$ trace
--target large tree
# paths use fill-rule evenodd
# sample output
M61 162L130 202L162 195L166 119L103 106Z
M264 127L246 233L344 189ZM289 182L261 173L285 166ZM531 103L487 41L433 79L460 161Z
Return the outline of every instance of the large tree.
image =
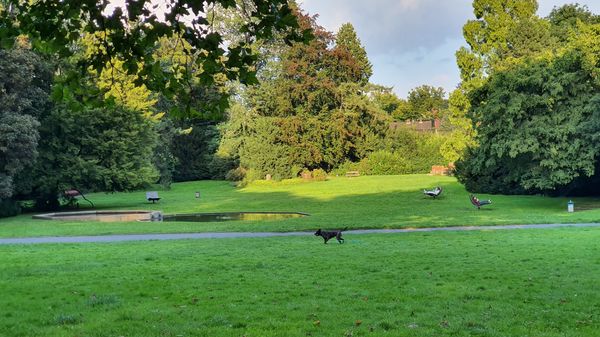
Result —
M59 104L47 118L43 120L41 128L40 155L37 166L37 179L34 194L40 208L55 208L59 205L57 197L62 190L74 188L90 191L119 191L135 189L157 181L158 175L152 163L152 152L156 137L152 123L139 112L130 110L110 102L105 102L103 107L90 108L73 102Z
M477 130L478 146L472 148L466 159L458 165L459 177L470 190L502 193L573 192L571 185L596 174L600 149L597 145L600 131L600 79L600 25L593 25L581 30L579 35L573 37L566 51L555 57L529 60L517 67L491 75L487 83L470 94L470 115Z
M23 46L10 50L0 50L0 199L7 199L20 192L19 185L23 187L28 179L16 179L17 175L33 164L38 154L37 146L39 139L39 119L43 118L49 111L50 107L49 95L52 72L46 61Z
M503 71L517 66L527 58L538 57L548 57L554 49L558 49L557 39L551 35L551 28L548 22L535 15L538 5L536 0L515 1L511 0L473 0L473 9L475 19L467 21L463 28L463 35L469 47L461 47L456 53L456 59L460 72L461 82L459 87L450 94L449 103L449 120L453 130L443 148L447 159L453 161L463 156L467 148L476 145L474 138L476 131L467 115L471 107L469 98L470 93L484 85L488 77L499 71Z
M387 115L365 95L366 90L363 85L365 77L362 67L349 49L342 45L333 45L334 35L316 24L314 17L298 14L302 29L313 27L315 38L308 44L296 43L289 47L280 49L261 72L261 84L243 92L241 103L233 112L221 148L238 160L242 166L258 172L258 177L270 174L278 179L295 176L302 168L330 170L347 160L358 160L374 149L387 130Z

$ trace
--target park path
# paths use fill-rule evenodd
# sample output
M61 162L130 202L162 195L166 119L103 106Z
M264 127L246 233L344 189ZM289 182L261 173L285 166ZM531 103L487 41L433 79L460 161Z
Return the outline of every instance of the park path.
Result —
M286 237L289 236L308 236L314 234L311 232L210 232L206 233L184 233L162 234L136 234L114 235L86 236L66 236L44 237L2 238L0 238L0 245L17 244L67 243L89 243L112 242L135 241L164 240L197 239L242 238ZM576 227L600 227L600 223L579 223L575 224L539 224L521 225L477 226L444 227L424 228L394 229L375 229L353 230L344 231L345 235L364 234L395 233L427 232L442 231L467 231L490 230L536 229L545 228Z

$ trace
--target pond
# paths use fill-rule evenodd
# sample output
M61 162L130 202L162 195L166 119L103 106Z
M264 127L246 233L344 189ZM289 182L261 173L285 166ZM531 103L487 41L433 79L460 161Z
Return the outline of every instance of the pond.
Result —
M234 221L250 221L273 220L304 217L309 215L309 214L297 212L227 212L223 213L204 213L182 214L164 214L162 221L167 222L172 222L176 221L181 222L211 222Z
M165 214L163 214L159 211L80 211L78 212L62 212L34 215L33 219L60 220L85 221L120 222L135 221L153 221L176 222L211 222L234 221L249 221L276 220L308 216L309 214L297 212L235 212L213 213Z
M153 218L153 214L160 213L151 211L135 210L129 210L127 211L87 211L65 212L50 213L44 214L34 215L33 219L56 220L81 221L88 221L115 222L119 221L123 222L130 221L138 221L149 220Z

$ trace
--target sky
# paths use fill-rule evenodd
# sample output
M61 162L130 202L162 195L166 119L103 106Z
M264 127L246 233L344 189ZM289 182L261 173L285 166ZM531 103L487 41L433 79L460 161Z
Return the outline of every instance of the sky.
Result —
M444 88L447 93L455 89L460 81L458 68L455 61L454 52L466 44L462 35L462 27L469 19L475 19L470 0L301 0L300 5L304 11L312 15L318 14L317 23L332 32L336 32L343 23L350 22L354 27L373 65L373 75L370 82L392 87L398 96L405 98L410 90L418 86L425 84ZM544 17L548 15L553 7L575 2L586 6L594 13L600 13L600 0L538 0L538 15Z

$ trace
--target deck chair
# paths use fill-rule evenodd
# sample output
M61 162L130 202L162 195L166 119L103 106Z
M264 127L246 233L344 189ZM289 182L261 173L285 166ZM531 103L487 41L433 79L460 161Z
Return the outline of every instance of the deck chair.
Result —
M490 200L480 200L475 196L471 194L470 196L470 200L473 205L478 209L482 206L488 205L492 203L492 201Z
M438 186L431 190L423 190L423 193L426 195L435 199L437 197L442 193L442 188Z
M91 201L85 197L85 196L80 190L76 189L71 189L63 191L63 197L67 200L69 205L74 205L78 208L79 208L79 204L78 199L81 198L89 203L93 207L95 207L92 201Z
M152 201L152 203L156 203L155 202L160 200L160 197L159 197L157 192L156 191L152 191L150 192L146 192L146 198L148 201Z

